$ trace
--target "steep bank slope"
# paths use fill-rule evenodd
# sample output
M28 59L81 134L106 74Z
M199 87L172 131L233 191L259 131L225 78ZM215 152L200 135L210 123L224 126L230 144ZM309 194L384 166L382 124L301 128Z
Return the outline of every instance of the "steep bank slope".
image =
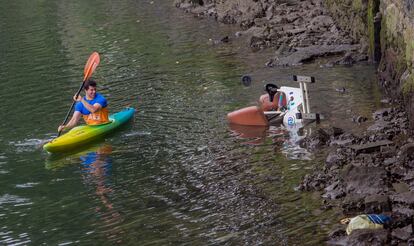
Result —
M326 0L325 2L331 14L341 28L348 30L353 38L366 40L369 46L369 55L375 60L379 62L378 73L380 82L385 91L395 99L399 101L404 101L410 122L410 128L414 130L414 108L413 91L414 79L413 70L414 48L414 2L409 0L392 1L390 0L370 0L366 1L358 0Z

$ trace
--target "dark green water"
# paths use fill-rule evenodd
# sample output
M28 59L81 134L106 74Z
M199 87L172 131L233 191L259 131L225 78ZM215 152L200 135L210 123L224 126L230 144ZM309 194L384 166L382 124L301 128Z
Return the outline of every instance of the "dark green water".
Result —
M244 139L227 127L225 115L232 110L253 104L258 98L266 81L276 81L280 85L294 85L289 78L294 74L317 76L317 84L310 88L312 107L330 118L323 125L331 124L356 131L362 127L353 124L350 119L354 115L369 116L379 105L380 95L375 85L374 67L361 65L348 68L321 69L318 64L293 68L273 69L263 68L272 51L252 53L245 49L246 40L233 40L236 27L220 25L212 21L196 19L176 9L168 1L81 1L19 0L3 2L0 7L0 119L0 245L66 245L70 244L91 245L150 245L257 244L316 245L323 242L328 231L342 216L333 211L322 211L319 195L294 191L303 176L322 162L320 157L299 147L289 133L273 126L262 138ZM41 143L53 138L70 105L72 96L81 83L84 64L90 53L96 50L101 54L101 62L93 77L99 82L99 91L110 99L110 111L115 112L130 105L138 109L133 122L115 134L79 152L61 156L51 156L41 150ZM254 79L252 86L243 88L239 78L248 72ZM231 37L233 43L214 45L208 39L219 39L227 35ZM334 88L347 87L347 94L338 94ZM304 133L310 133L316 126L304 128Z

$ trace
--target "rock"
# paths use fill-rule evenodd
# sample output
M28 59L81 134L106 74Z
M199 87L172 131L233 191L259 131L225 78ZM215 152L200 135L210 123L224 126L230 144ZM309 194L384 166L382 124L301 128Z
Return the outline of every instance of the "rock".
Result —
M364 199L365 195L357 194L347 194L342 204L342 208L344 212L344 213L348 214L355 213L359 213L363 211L364 211L365 207Z
M334 24L332 17L323 15L321 15L313 18L310 22L311 25L323 26L324 27L330 26Z
M345 194L344 190L343 189L338 180L327 187L325 189L326 192L322 195L323 198L332 199L332 200L337 199L344 196Z
M399 183L393 183L392 186L397 193L403 193L411 191L409 189L409 188L408 184L401 182Z
M337 64L341 65L345 65L349 66L357 62L355 60L353 57L352 52L347 52L338 62L337 60Z
M394 213L398 213L404 215L408 217L410 217L414 216L414 210L412 209L410 209L402 205L396 204L398 205L394 204L392 207L392 212Z
M331 151L328 155L325 162L325 166L329 169L336 168L341 168L346 162L346 158L341 152L340 150L339 152L335 150L333 151Z
M348 165L348 167L343 171L342 176L344 181L345 189L346 193L362 194L369 195L385 193L387 190L387 172L383 168L379 167L365 167L352 165Z
M413 232L412 224L407 226L402 228L398 228L392 231L392 236L401 240L405 241L411 237Z
M347 146L352 145L354 141L352 140L354 139L345 139L343 140L333 140L330 142L330 146L335 146L335 145L340 147L344 147Z
M400 148L400 150L397 155L399 160L405 162L409 161L414 159L414 143L408 143L404 145Z
M334 227L329 234L329 239L333 240L342 239L346 237L346 233L345 226L343 225L335 225Z
M382 120L378 120L380 121L377 121L371 126L366 129L370 132L384 132L392 127L392 126L389 122Z
M397 179L401 179L402 177L406 176L407 172L407 170L399 161L392 165L388 168L388 170L393 178Z
M380 213L391 211L390 203L387 195L370 195L365 198L365 213L369 213L382 214Z
M315 190L320 190L324 187L325 187L326 182L326 178L323 174L319 173L316 173L312 175L308 174L304 176L303 181L302 181L298 188L300 190L310 191Z
M268 67L273 67L273 61L275 60L271 59L269 61L265 63L265 66Z
M393 142L388 140L381 140L383 141L379 141L369 142L364 144L360 144L348 146L357 154L362 153L371 153L379 151L383 146L389 146L393 144Z
M251 26L254 22L252 21L256 18L263 17L264 11L259 1L255 2L256 1L227 1L220 4L216 4L217 17L217 21L229 24L233 24L237 23L243 26Z
M393 157L389 158L388 158L384 160L383 164L386 166L392 165L393 164L397 162L398 161L397 158Z
M386 108L378 110L373 113L373 118L374 120L378 120L382 119L390 114L391 110L391 108Z
M392 204L392 211L396 213L402 214L406 216L410 217L414 216L414 192L409 191L411 192L407 192L398 194L391 195L390 197Z
M397 194L391 196L391 200L395 203L397 203L405 205L407 207L414 208L414 192L408 191L410 192L406 192Z
M391 229L400 228L404 227L411 224L412 223L412 219L411 216L409 216L399 213L393 212L391 216L391 220L390 222L386 224L386 227Z
M371 230L373 229L360 229L358 230L354 230L348 237L345 245L350 246L361 246L388 245L389 243L389 234L387 230L383 229Z
M390 162L392 162L388 164L388 165L394 163L398 160L397 159L395 156L396 150L396 146L394 145L391 145L387 146L381 146L380 148L381 156L385 158L389 158L388 161ZM385 159L384 161L384 165L387 165L387 164ZM394 160L389 160L392 159Z
M255 26L261 27L262 26L267 26L268 22L268 19L264 17L260 18L255 18L254 21Z
M312 45L304 48L296 48L297 51L285 57L279 58L276 65L282 66L286 66L297 65L302 63L313 59L317 57L326 56L359 49L359 45Z
M304 143L304 144L308 149L313 150L320 148L322 146L326 145L330 138L331 137L327 131L323 129L319 129L309 137L305 138Z

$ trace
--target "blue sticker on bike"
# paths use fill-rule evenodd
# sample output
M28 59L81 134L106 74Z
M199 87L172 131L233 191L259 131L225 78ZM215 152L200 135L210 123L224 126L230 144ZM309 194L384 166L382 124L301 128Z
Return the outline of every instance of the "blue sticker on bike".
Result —
M287 120L287 124L290 125L294 125L295 123L295 118L291 116L289 116Z

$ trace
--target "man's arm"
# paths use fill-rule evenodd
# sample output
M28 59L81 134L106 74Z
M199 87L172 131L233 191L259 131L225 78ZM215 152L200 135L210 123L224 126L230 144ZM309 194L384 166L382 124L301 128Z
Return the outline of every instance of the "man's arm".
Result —
M81 117L81 113L79 111L75 111L70 121L65 125L60 125L58 128L58 132L60 132L66 129L70 129L77 125L78 122Z
M85 99L84 101L84 98L80 96L79 95L77 99L76 100L74 96L74 100L80 102L84 105L84 106L89 112L94 113L98 111L102 108L102 105L98 103L96 103L93 105L89 104Z
M96 103L92 105L87 102L87 101L82 98L80 102L84 105L86 109L92 113L94 113L100 110L103 107L98 103Z

